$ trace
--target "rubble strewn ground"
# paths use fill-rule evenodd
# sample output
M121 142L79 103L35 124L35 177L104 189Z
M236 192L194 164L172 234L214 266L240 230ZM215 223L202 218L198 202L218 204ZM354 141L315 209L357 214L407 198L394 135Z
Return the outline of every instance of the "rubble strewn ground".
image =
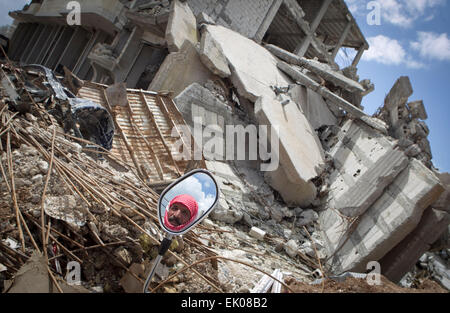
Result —
M369 79L359 80L356 66L367 45L356 24L350 42L358 41L358 53L352 65L341 70L333 60L345 37L337 43L324 43L315 32L329 5L334 5L334 12L343 13L342 1L325 1L313 23L305 21L300 1L264 1L257 9L265 9L259 22L236 24L231 2L225 1L223 10L217 13L204 3L177 1L141 1L133 8L118 2L114 20L102 23L118 29L113 40L101 28L82 51L76 66L61 50L59 65L46 55L34 61L50 67L20 65L20 61L33 60L35 51L20 51L27 23L18 28L10 55L0 62L0 194L0 291L5 292L31 291L48 292L140 292L164 235L159 228L156 210L159 192L181 175L198 166L208 169L217 180L221 195L217 207L198 227L174 241L149 288L154 292L270 292L332 292L449 292L449 175L434 168L428 136L427 115L423 101L408 101L413 91L408 77L401 77L386 96L385 103L373 117L365 113L360 101L375 88ZM293 25L307 35L297 44L271 35L284 21L278 14L292 15ZM181 146L193 141L202 149L199 160L177 160L181 148L173 134L181 136L183 127L192 130ZM332 278L347 273L369 274L372 261L381 264L381 285L372 286L364 279L351 277L340 283ZM237 142L218 141L211 148L210 135L228 136L229 126L256 132L237 136ZM81 282L76 288L67 283L73 260L80 264ZM251 156L253 143L258 144L257 155ZM199 147L192 145L186 148L191 153ZM26 289L37 279L36 289ZM312 284L322 278L323 284Z

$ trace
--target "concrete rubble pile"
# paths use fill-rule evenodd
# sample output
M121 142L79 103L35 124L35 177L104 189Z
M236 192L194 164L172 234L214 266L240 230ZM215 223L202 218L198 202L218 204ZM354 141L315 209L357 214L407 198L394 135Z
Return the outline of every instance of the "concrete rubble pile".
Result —
M408 102L408 98L412 95L413 91L409 78L404 76L399 78L386 97L384 107L380 108L376 115L385 121L389 126L389 133L393 138L398 139L398 143L407 156L416 158L424 163L428 168L432 168L432 156L430 144L427 138L429 134L429 129L425 122L428 117L422 100Z
M8 56L15 62L43 64L37 75L48 85L53 74L65 75L63 90L70 89L72 98L85 100L108 113L110 144L102 149L93 136L69 127L56 131L58 139L71 134L70 140L92 140L98 145L79 148L76 153L67 148L78 167L95 169L88 177L100 185L76 193L68 182L76 172L60 151L55 148L56 174L70 165L71 170L60 177L70 191L60 194L50 186L42 206L48 219L70 227L73 237L65 243L73 246L78 231L91 237L89 243L100 245L100 252L120 259L127 273L115 273L106 291L140 292L140 281L155 255L154 246L161 236L155 222L156 189L166 186L180 175L195 167L206 167L217 179L221 196L217 207L198 229L183 237L159 270L161 281L185 265L208 256L218 256L245 261L283 280L289 276L303 282L352 272L365 273L369 262L380 262L382 274L391 281L411 287L414 274L424 268L448 290L448 238L450 218L448 173L441 173L433 166L426 112L422 101L407 102L413 90L408 77L400 77L386 97L384 104L374 116L366 114L361 104L364 97L375 89L369 79L359 80L357 65L368 45L344 1L275 0L259 1L176 1L118 1L107 20L75 29L68 45L75 49L76 35L91 31L77 57L58 50L57 31L46 27L41 34L32 34L33 48L23 43L33 9L45 17L47 0L11 14L20 22L12 38ZM48 112L42 102L65 103L55 92L41 96L42 87L28 86L29 75L22 91L18 74L27 76L32 68L15 68L9 63L1 66L8 72L1 77L3 97L5 120L26 131L25 141L3 124L2 139L14 151L6 153L2 162L15 155L24 165L31 161L27 146L35 145L27 128L45 121L35 117ZM190 278L182 274L163 287L164 292L202 291L255 292L281 292L278 283L250 268L228 261L217 261L194 266L198 273ZM195 143L190 152L200 151L200 159L177 161L175 156L180 154L170 131L186 124ZM351 65L341 70L334 60L341 46L358 50ZM38 156L49 164L53 127L42 124L37 136L44 137L47 151ZM55 35L56 46L43 56L37 48L45 31ZM40 225L39 197L23 217ZM25 251L3 247L27 260L31 254L30 236L25 233ZM11 278L20 265L0 258ZM84 198L94 197L95 208L87 206L76 213ZM47 176L38 167L31 180L41 181ZM124 242L114 249L103 246L114 241ZM99 190L114 190L117 196L109 197ZM113 178L106 182L102 171L112 173ZM58 30L60 37L72 30L63 27ZM17 199L4 197L6 208ZM335 34L322 20L334 23ZM70 208L71 214L59 211L61 207ZM283 36L288 31L300 36ZM66 260L74 257L64 252ZM29 193L43 194L41 189Z

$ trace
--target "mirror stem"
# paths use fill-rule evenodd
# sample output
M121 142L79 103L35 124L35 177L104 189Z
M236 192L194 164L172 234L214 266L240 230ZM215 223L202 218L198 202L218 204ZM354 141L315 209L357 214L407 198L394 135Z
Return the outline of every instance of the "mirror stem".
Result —
M155 260L151 271L145 282L143 292L145 293L149 293L148 288L149 285L155 273L157 267L161 261L163 256L168 250L169 249L172 242L173 235L171 234L167 234L167 237L163 239L163 240L160 245L158 255Z

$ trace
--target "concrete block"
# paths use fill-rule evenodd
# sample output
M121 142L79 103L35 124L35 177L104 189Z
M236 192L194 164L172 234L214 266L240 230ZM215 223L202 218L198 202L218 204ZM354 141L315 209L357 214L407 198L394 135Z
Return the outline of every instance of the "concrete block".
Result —
M217 43L207 31L202 36L200 48L200 58L204 65L209 69L215 74L221 77L225 78L230 76L231 72L228 65L228 62L225 57L219 43Z
M299 226L305 226L310 224L318 220L319 216L318 217L318 213L311 209L307 209L309 210L305 210L300 214L298 222Z
M297 256L299 248L298 245L294 239L290 240L285 244L284 248L286 252L290 257L294 258Z
M206 24L215 25L215 21L209 15L204 12L200 12L196 17L197 23L197 25Z
M249 233L249 235L259 240L263 240L265 235L266 235L266 232L256 227L252 227Z
M253 41L231 30L221 26L207 25L204 30L209 33L215 42L219 44L230 67L231 73L231 80L233 84L237 89L238 93L254 103L260 96L264 95L273 96L274 94L269 86L288 86L292 81L283 73L277 67L277 61L275 57L264 48Z
M426 120L428 117L422 100L418 100L420 101L414 101L407 104L408 107L411 114L411 118L418 118L422 120Z
M265 125L269 126L271 132L277 136L279 143L279 149L278 154L280 164L283 168L289 181L295 184L305 184L322 173L324 166L324 153L318 137L303 113L292 100L282 105L278 100L268 97L260 97L255 104L255 115L260 125Z
M378 261L404 239L418 225L424 210L436 200L444 190L435 174L428 169L419 161L412 159L409 164L385 190L383 194L368 208L366 212L352 223L346 218L344 218L333 209L324 210L320 215L320 228L323 232L323 237L326 242L327 253L330 257L327 264L334 273L341 273L347 271L364 271L368 262L373 261Z
M359 121L348 120L343 126L338 136L339 140L338 144L334 146L331 152L337 170L330 177L330 192L327 200L330 204L330 206L340 211L340 213L346 216L353 217L363 214L381 195L386 187L393 182L395 178L408 164L408 159L403 152L395 148L395 143L389 140L370 127Z
M151 83L148 90L155 91L172 91L174 97L181 93L184 89L193 83L204 84L209 80L214 80L218 76L214 76L203 64L194 45L190 42L186 41L179 52L170 53L165 59Z
M182 2L178 0L174 0L172 3L171 10L166 30L166 38L168 46L169 52L178 52L186 41L196 44L199 38L198 34L197 29L196 19L189 6L187 2Z
M310 205L315 198L316 198L317 192L315 185L311 182L307 182L298 184L292 183L287 177L286 173L281 166L277 170L265 172L264 176L268 184L273 188L278 191L282 198L285 203L289 206L302 206L304 207Z
M379 261L382 269L382 274L395 283L399 282L404 275L412 268L417 261L446 230L450 221L450 214L444 211L437 210L430 207L424 213L417 227L409 234L396 246Z
M268 125L271 130L277 136L279 144L278 158L280 165L278 169L265 173L266 181L276 190L280 193L286 203L291 206L308 206L316 196L316 188L311 180L320 175L324 167L324 153L318 137L303 113L293 101L283 105L279 101L272 98L262 97L255 104L255 115L260 125Z
M231 108L216 97L209 90L197 83L193 83L185 89L176 97L174 99L175 104L182 114L187 124L193 127L193 119L200 116L199 108L202 108L208 112L214 112L217 116L221 116L224 120L226 124L232 124L232 112Z
M318 176L323 172L324 166L324 153L318 137L305 116L294 102L290 101L283 105L279 101L272 98L262 97L255 103L255 115L260 125L268 125L272 136L275 135L279 143L279 151L273 151L272 154L277 154L281 169L265 173L266 179L273 188L280 192L285 202L290 205L308 205L315 198L316 192L316 188L310 181Z
M437 209L446 211L450 214L450 174L446 172L447 173L438 173L437 176L438 176L440 180L442 185L444 186L445 190L440 197L433 205L433 207Z
M243 216L243 213L229 206L227 202L224 198L220 198L217 206L210 214L210 215L213 220L219 221L230 224L233 224L241 220Z
M389 110L405 105L409 97L413 94L413 90L408 76L401 76L396 82L386 97L384 103L385 107Z

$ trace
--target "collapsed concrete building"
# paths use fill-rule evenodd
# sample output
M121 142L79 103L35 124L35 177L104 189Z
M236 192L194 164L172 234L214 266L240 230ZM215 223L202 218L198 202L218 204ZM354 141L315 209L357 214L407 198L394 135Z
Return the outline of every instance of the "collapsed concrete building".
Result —
M181 37L185 31L189 35L192 42L197 42L196 28L188 29L196 24L194 15L204 14L208 16L210 21L229 28L257 42L262 41L275 44L287 50L309 58L316 57L331 64L342 46L358 49L358 53L353 62L356 67L368 45L343 1L325 1L321 3L309 0L301 1L198 1L194 0L181 2L175 7L168 1L81 1L81 25L68 26L67 17L71 10L67 8L68 1L34 0L22 10L10 13L15 20L16 26L9 55L12 60L21 62L42 64L62 74L62 67L65 66L80 78L97 82L127 82L127 87L146 89L168 52L177 52L181 47ZM176 18L169 19L170 11L177 11L172 15ZM186 14L186 8L190 8L191 15ZM181 15L179 21L176 15Z
M252 229L257 225L260 229L252 234L280 232L287 240L282 249L293 258L315 255L310 242L300 240L279 226L285 222L293 223L300 231L305 226L314 233L316 247L328 273L339 274L350 271L365 272L370 261L380 261L382 274L397 283L448 229L450 215L446 184L432 164L425 109L421 101L407 102L413 91L408 78L400 78L386 97L384 105L376 115L370 116L363 111L362 98L375 88L369 80L359 80L357 66L368 44L343 0L269 0L103 1L81 1L81 26L67 26L68 1L34 0L22 10L9 13L18 23L11 40L8 55L14 62L41 64L63 76L70 72L84 81L76 94L107 108L115 118L116 134L112 152L125 163L134 163L137 174L151 186L166 185L194 165L175 161L174 139L169 139L169 127L187 123L201 152L200 164L216 175L223 196L212 215L213 219L230 224L242 223ZM334 60L342 46L358 50L351 66L341 70ZM212 135L229 139L227 126L233 126L232 141L209 142ZM147 118L139 127L133 126L133 109ZM139 128L148 131L142 140L134 140L140 133L120 129ZM177 107L165 110L164 96L170 96ZM167 122L159 130L155 115L164 115ZM268 127L266 132L258 130L254 138L251 131L255 125ZM158 154L151 151L152 139L158 137ZM125 94L126 110L117 93ZM249 138L243 152L239 143L245 142ZM158 106L148 105L147 101L156 101ZM258 153L251 154L256 145ZM123 124L125 117L131 122Z

